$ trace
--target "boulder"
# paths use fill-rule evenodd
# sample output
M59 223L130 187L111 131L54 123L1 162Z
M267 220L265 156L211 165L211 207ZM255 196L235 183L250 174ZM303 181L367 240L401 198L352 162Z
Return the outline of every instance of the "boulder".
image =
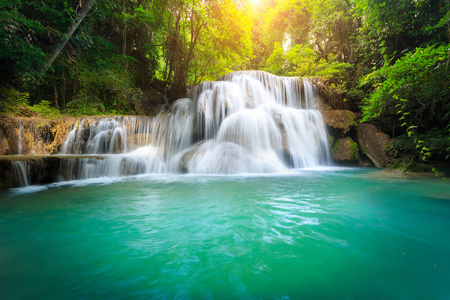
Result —
M356 142L349 137L346 137L341 139L337 140L333 147L332 152L332 156L334 160L339 163L350 164L357 164L359 159L359 148Z
M392 154L389 155L387 150L388 146L391 141L390 137L386 134L377 129L374 125L362 123L363 124L359 124L357 136L360 147L361 152L369 158L376 167L386 167L393 159Z

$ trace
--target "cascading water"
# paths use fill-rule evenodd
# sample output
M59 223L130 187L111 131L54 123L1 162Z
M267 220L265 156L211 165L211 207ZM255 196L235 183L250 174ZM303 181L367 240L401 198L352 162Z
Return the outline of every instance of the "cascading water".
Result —
M110 154L125 153L134 150L139 147L144 146L149 144L151 140L151 136L152 120L146 117L119 117L113 117L97 119L85 119L76 122L68 134L61 150L61 154Z
M279 77L260 71L242 71L228 74L215 82L205 82L190 90L188 98L177 100L168 111L162 112L152 120L148 118L121 117L100 119L90 123L86 120L76 123L67 138L62 150L62 154L109 154L101 160L93 157L75 161L70 165L71 171L64 179L75 179L105 176L115 176L146 173L183 172L213 174L282 172L290 168L305 168L331 164L331 159L327 136L323 120L318 108L318 98L313 84L307 79Z

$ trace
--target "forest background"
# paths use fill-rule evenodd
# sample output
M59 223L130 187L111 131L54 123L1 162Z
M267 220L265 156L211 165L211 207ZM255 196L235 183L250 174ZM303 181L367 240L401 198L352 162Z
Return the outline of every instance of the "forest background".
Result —
M140 103L147 93L161 92L169 103L186 95L186 87L207 80L214 80L227 73L238 70L264 70L276 75L316 77L327 92L331 109L347 109L361 113L361 121L373 123L396 140L391 146L398 151L411 154L418 159L448 160L450 152L450 87L449 72L450 50L450 6L447 0L180 0L1 0L0 8L0 112L24 117L37 114L49 119L62 115L140 114Z

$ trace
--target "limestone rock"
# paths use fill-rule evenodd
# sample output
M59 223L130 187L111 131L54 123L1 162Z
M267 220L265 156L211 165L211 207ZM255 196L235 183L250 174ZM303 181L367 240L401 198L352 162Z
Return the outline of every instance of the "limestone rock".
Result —
M359 148L356 142L349 137L344 138L340 139L334 144L332 151L332 156L334 160L339 163L350 164L357 164L359 157Z
M393 157L389 156L386 149L391 141L390 137L386 134L377 129L374 125L368 124L362 124L358 125L358 142L361 148L361 152L367 156L372 162L376 167L385 167L392 161Z

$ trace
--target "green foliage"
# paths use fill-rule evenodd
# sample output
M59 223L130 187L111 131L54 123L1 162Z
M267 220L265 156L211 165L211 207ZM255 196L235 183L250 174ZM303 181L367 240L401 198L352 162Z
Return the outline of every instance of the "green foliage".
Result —
M6 76L9 83L19 87L28 85L32 86L43 79L40 73L36 71L38 66L42 65L46 60L46 53L49 42L59 38L60 34L60 30L67 26L67 22L71 20L73 15L73 10L68 0L59 1L55 0L32 1L20 0L4 0L0 5L0 22L2 25L0 28L0 69L2 76Z
M53 119L61 116L61 112L57 109L53 107L52 106L50 102L45 100L41 100L41 102L30 107L30 111L36 113L45 118Z
M59 0L3 0L0 5L0 110L22 116L40 115L52 117L58 115L58 110L74 115L113 114L138 114L144 91L157 89L173 100L184 95L186 85L212 80L232 71L244 69L263 69L278 75L319 77L332 108L357 110L360 104L364 121L376 122L385 131L403 137L394 147L420 160L447 159L450 154L449 114L450 84L448 77L450 31L449 26L450 6L447 1L383 0L263 0L257 5L245 0L141 0L137 1L115 0L98 1L44 76L37 71L76 17L80 7L87 1Z
M22 93L17 91L14 89L10 89L2 88L0 91L2 95L2 101L4 112L18 116L24 117L35 116L39 116L52 119L61 116L61 112L57 109L53 107L49 101L43 100L39 103L32 106L30 106L30 94L26 92Z
M399 111L408 114L401 116L405 119L409 120L409 124L419 124L425 114L428 120L440 120L444 122L448 122L450 105L448 101L450 94L450 84L447 73L447 62L449 58L448 54L450 49L450 45L434 46L423 48L419 48L415 51L407 54L397 61L392 65L387 65L382 68L371 73L361 80L361 86L368 88L371 92L368 97L364 100L362 109L363 113L363 121L368 121L377 118L395 115Z
M174 90L184 90L185 84L197 84L204 79L214 79L227 73L231 70L245 69L252 52L251 41L251 31L252 21L248 9L248 2L241 0L229 0L217 2L213 1L182 1L172 0L165 3L165 21L167 25L160 33L163 59L156 73L159 75L158 79L169 82Z
M341 79L343 74L352 66L347 63L341 63L336 59L336 55L330 53L326 59L320 57L314 50L307 46L301 45L294 45L286 53L277 41L274 46L274 51L270 56L266 63L266 70L274 74L288 76L308 76L312 77L317 76L329 78L337 78Z
M450 135L447 130L442 133L442 129L448 127L450 116L450 84L447 73L447 64L450 45L417 48L415 52L407 54L392 65L386 66L369 74L362 80L361 84L366 87L370 87L372 93L363 101L364 105L362 108L363 116L362 122L377 119L383 122L394 122L407 135L403 140L407 140L409 146L405 147L405 143L397 145L397 149L412 154L418 160L427 162L433 159L442 159L450 153ZM440 130L435 129L424 131L431 124L437 125ZM436 132L440 132L437 136Z
M90 115L113 114L125 114L136 113L136 103L140 101L141 93L139 89L134 88L130 75L119 66L113 67L105 61L100 60L96 62L101 66L78 64L72 70L72 76L78 80L77 92L73 100L67 103L66 113L73 115ZM100 67L104 64L104 68Z
M382 66L384 62L388 61L393 57L398 58L418 47L423 47L431 44L448 42L448 34L446 28L438 25L449 11L448 2L439 0L431 1L395 0L355 0L357 15L362 19L361 34L361 43L370 59L372 64L378 67Z
M17 116L30 116L31 112L28 110L29 104L29 99L30 95L27 93L22 93L12 88L0 87L0 112L10 114Z
M18 92L14 91L16 90L11 90L12 92L9 96L10 101L18 105L27 106L31 105L30 104L29 97L30 97L29 93L25 92L24 93ZM7 100L8 102L8 99Z
M285 52L283 48L280 44L279 42L275 42L274 45L274 49L272 53L269 57L266 62L266 66L265 70L273 74L280 75L280 76L287 75L288 71L288 62L285 56Z

